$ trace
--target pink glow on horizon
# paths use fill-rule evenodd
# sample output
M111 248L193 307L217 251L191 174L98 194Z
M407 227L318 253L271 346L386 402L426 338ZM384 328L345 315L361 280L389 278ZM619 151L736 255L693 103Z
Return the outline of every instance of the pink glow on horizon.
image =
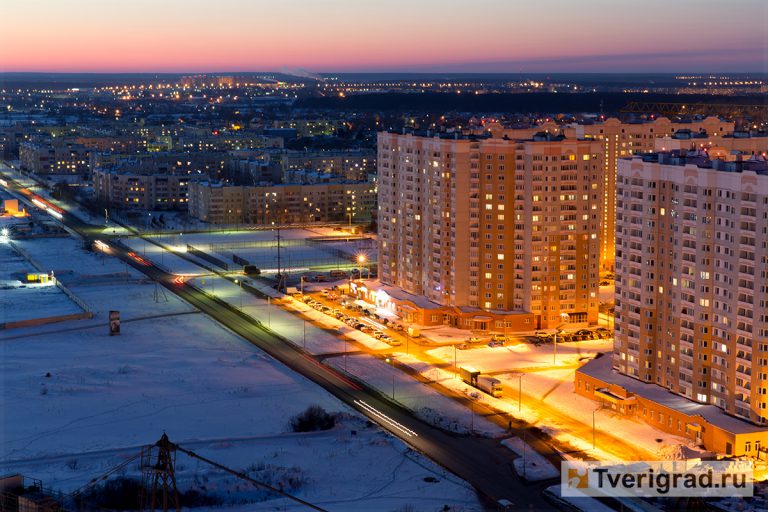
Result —
M738 13L737 3L768 15L768 8L757 0L734 0L730 7L717 13L716 40L700 37L712 15L692 0L670 2L648 0L639 5L593 0L576 3L540 0L535 7L505 0L477 0L473 3L430 0L392 0L388 2L337 0L316 1L286 0L275 2L224 0L209 3L202 0L125 0L117 10L114 3L97 0L27 0L3 6L5 21L0 35L0 71L122 72L131 71L181 72L212 71L266 71L289 67L321 71L459 68L488 62L486 71L532 71L549 63L553 71L590 66L586 71L617 71L632 67L632 59L651 69L656 61L663 70L686 69L686 63L715 70L726 68L759 71L768 59L759 15L746 19ZM688 17L681 25L679 15ZM695 4L699 9L685 10Z

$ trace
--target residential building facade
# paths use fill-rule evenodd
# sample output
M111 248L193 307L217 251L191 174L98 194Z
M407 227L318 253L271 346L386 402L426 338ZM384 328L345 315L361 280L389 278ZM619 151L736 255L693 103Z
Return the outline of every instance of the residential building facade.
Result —
M541 133L528 140L452 134L381 133L378 140L379 184L379 269L381 282L464 312L450 317L450 322L460 327L485 329L497 315L508 316L512 330L529 330L558 327L566 317L573 324L595 324L598 318L599 238L602 210L603 162L600 143ZM478 323L477 311L487 312Z
M291 184L264 186L237 186L207 182L195 182L190 184L189 212L191 216L213 224L256 224L260 225L279 224L307 224L315 222L369 222L376 211L376 182L347 182L312 184Z
M603 390L615 385L619 374L648 385L633 391L645 404L641 409L623 401L624 413L641 415L655 425L664 414L661 429L697 440L723 453L755 455L768 441L768 429L734 425L734 417L760 426L768 423L768 227L768 162L762 157L739 161L712 160L702 151L691 152L678 150L621 159L618 166L616 231L616 293L615 346L611 364L617 378L604 374ZM588 367L577 379L577 392L590 395L578 382L592 375ZM680 398L666 413L656 409L674 400L664 395ZM621 387L626 390L636 386L630 381Z

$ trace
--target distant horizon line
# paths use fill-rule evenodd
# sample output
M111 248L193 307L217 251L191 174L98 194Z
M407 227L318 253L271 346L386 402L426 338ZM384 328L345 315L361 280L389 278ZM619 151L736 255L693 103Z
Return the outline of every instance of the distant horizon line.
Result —
M378 71L321 71L313 72L302 70L307 75L333 75L340 74L349 75L378 74L401 75L441 75L450 74L473 75L640 75L664 75L673 76L682 74L705 75L720 74L724 75L747 74L768 76L768 71L761 70L743 71L693 71L689 70L671 71L514 71L418 71L411 70L403 71L382 70ZM54 71L38 70L32 71L0 70L0 75L100 75L159 75L236 75L269 74L292 76L299 78L314 78L281 70L193 71Z

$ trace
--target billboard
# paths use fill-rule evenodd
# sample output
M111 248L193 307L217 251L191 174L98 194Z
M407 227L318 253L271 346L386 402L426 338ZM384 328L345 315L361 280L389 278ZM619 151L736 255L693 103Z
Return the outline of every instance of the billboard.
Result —
M120 334L120 311L111 310L109 313L109 330L110 336Z

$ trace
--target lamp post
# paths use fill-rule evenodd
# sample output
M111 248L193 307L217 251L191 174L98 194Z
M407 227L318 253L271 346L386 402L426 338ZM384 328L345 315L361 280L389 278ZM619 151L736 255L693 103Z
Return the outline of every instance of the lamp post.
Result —
M592 411L592 438L593 450L595 449L596 445L596 421L595 416L596 412L602 409L602 405Z
M385 362L391 365L392 373L392 398L394 401L395 397L395 378L394 367L394 363L393 359L389 357L385 359Z
M406 339L406 354L409 354L409 350L410 334L410 325L409 325L405 327Z
M305 276L301 276L300 279L300 291L303 296L303 288Z
M242 283L240 280L236 279L235 278L234 282L239 288L239 297L240 309L242 312L243 307L242 298Z
M362 282L362 268L364 264L366 261L366 257L364 254L360 254L357 256L358 268L359 278Z
M458 378L458 374L457 355L457 346L458 345L454 344L454 363L455 377Z
M474 405L475 401L474 399L470 397L471 416L470 435L474 434Z
M527 428L524 428L523 433L523 478L527 478L527 466L526 459L527 445L526 441Z
M521 372L518 376L519 383L518 392L518 410L521 411L522 387L522 379L525 374Z
M553 356L553 365L556 364L557 344L557 337L558 333L562 332L561 328L567 324L569 320L569 315L566 313L560 313L560 317L563 322L555 328L556 332L554 337Z

